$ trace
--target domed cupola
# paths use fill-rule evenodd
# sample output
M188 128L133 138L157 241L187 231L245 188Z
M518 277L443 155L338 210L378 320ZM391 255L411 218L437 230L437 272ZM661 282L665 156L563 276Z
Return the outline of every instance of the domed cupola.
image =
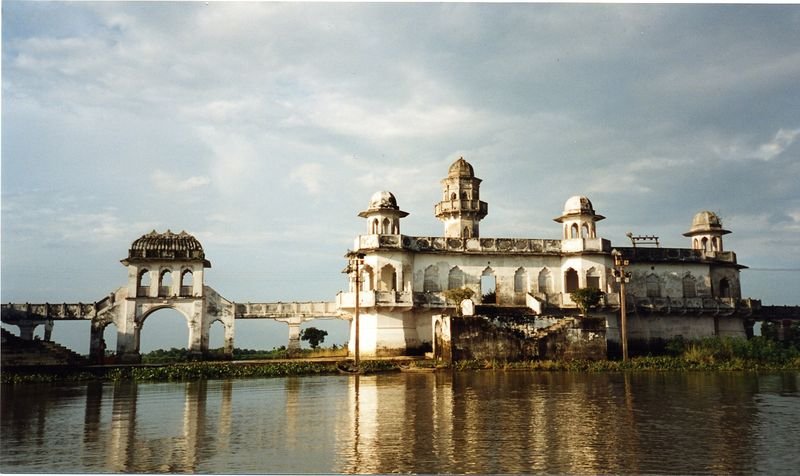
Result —
M553 220L563 224L563 239L597 238L596 226L596 222L606 218L596 213L590 200L584 196L571 196L565 203L563 211L561 216Z
M120 261L129 268L129 296L134 296L138 298L199 297L203 295L203 270L212 266L206 258L202 246L195 237L183 231L177 234L167 230L164 234L153 231L142 236L131 244L127 258Z
M205 267L212 267L206 258L201 244L195 237L183 231L177 234L168 230L164 233L159 233L154 230L152 232L144 235L133 242L129 250L127 261L177 261L198 260L203 261Z
M481 180L475 177L473 166L461 157L449 166L447 178L441 181L443 189L443 200L435 205L435 216L445 223L445 237L472 238L479 238L479 223L488 213L488 204L480 200L479 192Z
M448 178L455 178L459 177L468 178L474 178L474 171L472 165L465 160L461 157L453 163L449 168L448 173Z
M367 219L368 234L400 234L400 219L407 216L408 212L402 211L397 204L397 200L393 194L387 191L379 191L372 195L368 209L359 213L358 216L362 217Z
M710 211L701 211L693 217L692 223L689 231L682 235L692 238L692 249L702 250L708 252L719 252L723 251L722 235L727 234L731 232L722 228L722 224L720 218L714 213Z

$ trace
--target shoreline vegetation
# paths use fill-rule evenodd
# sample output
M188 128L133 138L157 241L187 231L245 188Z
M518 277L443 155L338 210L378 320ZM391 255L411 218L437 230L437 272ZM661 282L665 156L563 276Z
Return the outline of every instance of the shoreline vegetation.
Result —
M410 364L419 367L435 367L441 371L464 371L487 370L514 371L618 372L629 371L800 371L800 346L795 342L782 343L763 337L755 337L748 340L728 338L709 338L693 341L674 339L666 344L664 355L651 355L634 357L625 362L618 360L571 360L567 361L535 360L512 362L493 360L458 361L445 366L432 360L382 360L362 360L361 367L363 374L398 371ZM302 351L292 360L284 360L287 356L285 349L262 351L236 350L233 361L210 360L189 362L185 350L157 351L146 355L141 365L115 365L80 367L20 368L3 369L0 380L5 384L53 382L108 381L141 381L162 382L189 381L206 379L255 378L332 374L338 374L336 361L346 359L346 350L341 348Z

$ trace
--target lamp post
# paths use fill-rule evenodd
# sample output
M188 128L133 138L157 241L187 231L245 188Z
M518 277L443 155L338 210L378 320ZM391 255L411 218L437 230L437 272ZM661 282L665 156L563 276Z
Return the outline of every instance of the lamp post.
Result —
M360 325L359 321L360 305L360 266L363 262L365 254L349 251L345 256L350 259L346 272L350 273L355 272L355 305L354 316L355 338L355 348L354 357L355 367L358 368L360 363L360 344L359 340L360 334Z
M620 283L619 291L620 309L620 328L622 348L622 353L623 361L628 361L628 356L627 330L626 317L626 303L625 284L630 281L631 273L624 270L630 264L629 260L623 258L622 254L617 250L613 248L612 253L614 260L614 275L618 283Z

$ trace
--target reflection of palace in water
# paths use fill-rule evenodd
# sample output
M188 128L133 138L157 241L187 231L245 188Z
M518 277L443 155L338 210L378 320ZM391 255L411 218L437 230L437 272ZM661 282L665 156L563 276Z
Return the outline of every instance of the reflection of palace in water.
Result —
M90 383L85 386L40 388L40 395L25 387L2 389L2 471L43 463L30 456L32 447L41 455L60 454L70 458L67 468L81 472L385 473L399 472L512 473L549 472L569 473L650 472L666 468L679 472L746 472L758 462L753 456L777 440L764 438L764 421L772 421L762 406L764 385L772 385L768 395L797 394L798 376L778 380L737 373L631 373L483 372L402 373L347 377L341 376L176 383ZM60 426L68 407L72 425ZM69 470L55 464L49 469ZM28 466L45 472L47 467Z
M724 374L691 373L680 376L692 391L683 393L681 399L673 405L663 399L670 394L667 381L657 374L599 374L586 381L585 374L555 373L488 372L463 374L405 375L388 385L375 377L352 377L349 386L350 417L336 433L341 463L332 471L346 473L440 472L473 473L509 473L554 472L572 474L651 471L655 468L675 467L679 471L688 451L705 460L709 470L726 473L740 471L753 443L734 421L746 420L745 426L752 427L757 411L750 398L757 389L743 387L741 378ZM719 412L703 413L711 397L720 399ZM646 386L648 391L631 379L655 380Z

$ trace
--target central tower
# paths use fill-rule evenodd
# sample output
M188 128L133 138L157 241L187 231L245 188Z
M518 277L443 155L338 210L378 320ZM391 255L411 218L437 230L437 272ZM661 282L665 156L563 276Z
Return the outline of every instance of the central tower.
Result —
M443 188L443 200L435 205L435 216L445 223L445 237L470 238L479 238L479 221L488 214L488 203L480 201L479 191L481 180L475 177L473 167L461 157L452 164L449 168L447 177L441 181Z

